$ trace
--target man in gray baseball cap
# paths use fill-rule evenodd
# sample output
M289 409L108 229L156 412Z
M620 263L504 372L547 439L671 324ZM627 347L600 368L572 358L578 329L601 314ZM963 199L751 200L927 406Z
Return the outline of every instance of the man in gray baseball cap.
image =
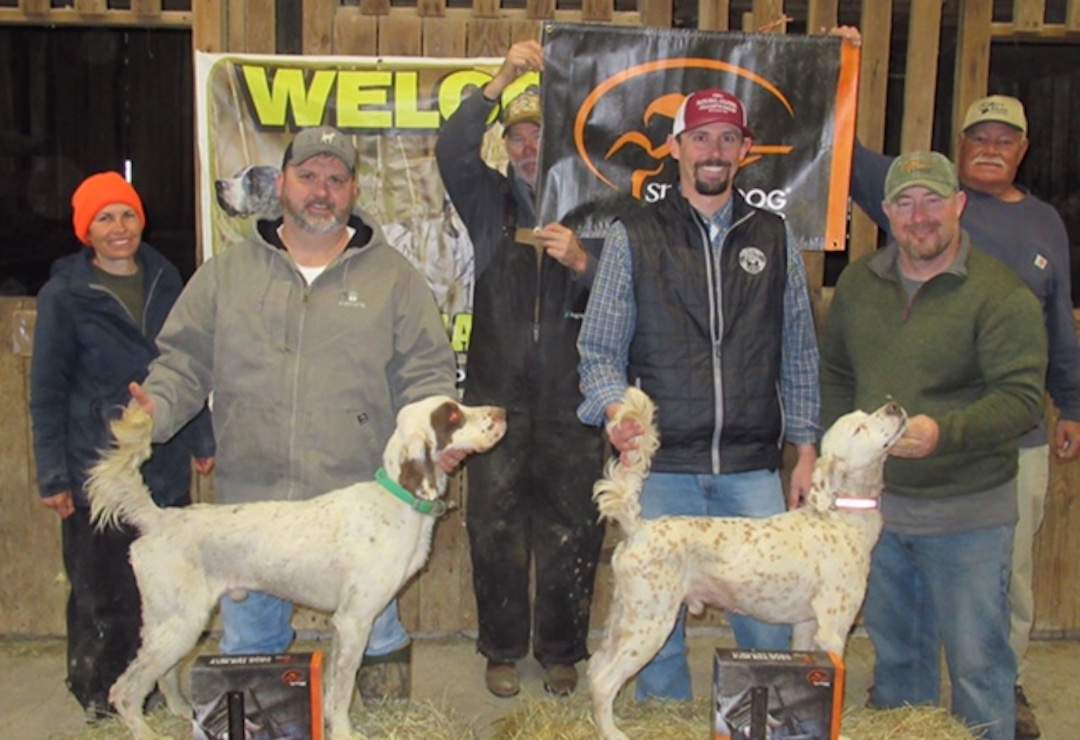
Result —
M182 427L214 389L215 434L218 447L216 490L218 503L305 499L373 477L399 411L405 404L434 395L455 396L455 359L427 281L385 240L378 224L355 206L357 153L352 136L329 126L299 130L286 150L276 188L284 212L277 220L257 220L252 237L237 241L198 270L181 295L158 337L161 353L142 388L131 392L154 417L155 431L165 440ZM220 650L226 654L283 653L293 641L292 604L267 593L252 592L240 602L226 596L220 601L224 632ZM392 601L374 622L357 683L364 699L399 699L409 697L410 641ZM448 473L458 460L437 461Z

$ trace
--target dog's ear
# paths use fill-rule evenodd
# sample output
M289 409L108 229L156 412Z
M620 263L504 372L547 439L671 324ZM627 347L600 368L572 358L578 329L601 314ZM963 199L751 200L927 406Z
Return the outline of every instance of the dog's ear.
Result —
M831 455L817 459L812 477L812 483L806 499L807 505L817 512L828 512L833 506L837 493L841 489L843 482L843 465L840 460Z
M440 481L441 471L437 466L433 450L434 440L429 439L427 434L417 432L410 434L402 440L397 450L399 468L396 480L401 486L421 499L434 500L440 496Z

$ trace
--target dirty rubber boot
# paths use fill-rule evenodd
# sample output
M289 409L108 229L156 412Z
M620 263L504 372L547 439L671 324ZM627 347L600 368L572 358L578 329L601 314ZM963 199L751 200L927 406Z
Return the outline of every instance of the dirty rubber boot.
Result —
M543 683L545 691L549 694L560 697L568 696L574 692L577 686L578 678L576 667L572 664L553 664L545 667Z
M358 671L356 684L360 695L365 704L385 702L404 702L410 700L411 690L411 644L386 655L370 657L365 655Z
M508 698L520 693L520 679L515 662L496 661L488 659L485 673L485 684L490 693L500 698Z
M1029 740L1040 737L1041 733L1032 708L1021 686L1015 686L1016 705L1016 718L1015 735L1018 740Z

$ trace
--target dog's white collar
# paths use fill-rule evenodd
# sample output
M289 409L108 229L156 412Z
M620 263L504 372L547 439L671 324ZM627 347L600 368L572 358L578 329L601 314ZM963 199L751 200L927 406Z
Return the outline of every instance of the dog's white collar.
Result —
M850 510L867 510L878 509L880 506L880 498L874 497L838 496L834 499L835 508Z
M392 479L382 467L375 472L375 479L383 488L408 505L417 512L435 517L439 517L447 511L448 507L442 500L432 500L420 499Z

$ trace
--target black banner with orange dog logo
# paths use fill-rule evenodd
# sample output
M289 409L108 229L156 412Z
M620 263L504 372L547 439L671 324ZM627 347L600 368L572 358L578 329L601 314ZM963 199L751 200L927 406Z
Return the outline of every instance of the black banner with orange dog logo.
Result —
M836 38L689 31L552 23L544 27L544 73L542 79L544 129L541 159L539 222L571 221L578 231L597 231L631 198L652 202L664 197L675 182L679 165L669 155L668 135L679 106L688 93L717 86L736 95L745 103L753 145L734 183L752 205L778 212L787 219L790 243L804 250L840 250L844 245L857 86L858 51Z

